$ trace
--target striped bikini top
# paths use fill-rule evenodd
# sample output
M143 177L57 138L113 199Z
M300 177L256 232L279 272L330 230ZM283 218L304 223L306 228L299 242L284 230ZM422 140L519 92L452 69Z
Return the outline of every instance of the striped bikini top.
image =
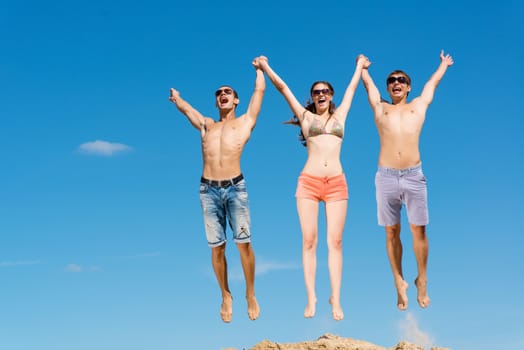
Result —
M331 129L328 131L326 130L326 126L331 118L331 115L327 120L323 126L322 122L315 117L309 128L308 133L308 137L312 137L325 134L332 135L343 138L343 128L341 123L333 116L334 121L333 121Z

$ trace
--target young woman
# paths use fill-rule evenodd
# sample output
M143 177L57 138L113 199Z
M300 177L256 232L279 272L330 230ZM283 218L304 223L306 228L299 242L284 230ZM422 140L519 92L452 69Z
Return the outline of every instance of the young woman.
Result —
M330 83L323 81L314 82L310 90L311 100L305 107L300 104L287 85L273 70L269 65L267 57L259 56L260 67L278 90L285 98L294 114L294 119L288 123L299 125L301 134L308 153L307 161L299 177L296 192L297 207L303 238L303 268L308 301L303 316L309 319L315 315L316 307L315 279L316 275L316 250L318 239L318 220L319 202L324 200L327 220L328 263L331 285L331 295L329 301L332 307L332 315L335 320L342 320L344 316L340 299L342 271L342 239L347 209L348 189L340 158L345 123L355 91L359 82L363 66L368 60L364 55L358 55L355 71L338 108L333 103L334 90Z

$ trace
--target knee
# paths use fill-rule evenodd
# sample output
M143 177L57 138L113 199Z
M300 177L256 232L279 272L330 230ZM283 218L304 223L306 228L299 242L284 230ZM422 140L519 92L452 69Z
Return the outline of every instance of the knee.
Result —
M427 236L425 232L421 232L421 233L414 234L413 237L414 242L420 244L428 244L428 240Z
M328 249L333 250L342 250L342 237L337 237L335 238L330 238L328 241Z
M426 229L426 227L424 226L409 225L412 227L410 227L413 235L413 238L416 240L423 241L427 240Z
M304 236L303 239L303 249L306 250L312 250L316 249L317 245L317 237L312 235L310 236Z
M385 230L386 232L386 239L389 240L396 240L400 239L400 225L394 225L392 226L386 226Z
M213 258L224 258L225 254L225 244L222 245L217 247L213 247L212 250L212 254Z
M238 251L239 249L240 254L247 256L255 255L253 253L253 251L252 246L250 242L246 242L248 243L238 243L237 245Z

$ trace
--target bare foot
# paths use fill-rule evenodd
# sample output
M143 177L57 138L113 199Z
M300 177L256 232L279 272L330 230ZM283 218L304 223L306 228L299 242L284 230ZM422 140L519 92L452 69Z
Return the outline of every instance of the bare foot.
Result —
M418 292L417 299L418 302L421 307L424 308L428 307L430 303L430 299L428 295L426 286L427 282L428 281L423 281L418 278L414 282Z
M397 291L397 306L399 310L404 311L407 309L408 305L408 299L407 294L408 284L403 279L399 279L395 284Z
M231 294L228 294L223 296L223 298L220 313L222 320L227 323L231 322L232 318L232 298Z
M312 300L309 300L304 312L304 317L307 318L313 318L316 312L316 298Z
M341 306L339 301L335 303L333 297L330 297L329 302L331 304L332 308L332 315L334 320L337 321L343 320L344 316L344 314Z
M255 320L259 317L260 309L257 301L254 295L250 297L246 297L248 305L248 316L250 320Z

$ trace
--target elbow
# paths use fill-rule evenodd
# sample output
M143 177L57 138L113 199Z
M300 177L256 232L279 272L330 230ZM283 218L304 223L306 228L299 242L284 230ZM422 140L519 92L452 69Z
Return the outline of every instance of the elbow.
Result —
M275 87L280 93L282 93L286 90L287 86L285 83L277 83L276 82Z
M260 84L255 87L255 92L259 93L264 94L264 93L266 89L266 85L264 84Z

